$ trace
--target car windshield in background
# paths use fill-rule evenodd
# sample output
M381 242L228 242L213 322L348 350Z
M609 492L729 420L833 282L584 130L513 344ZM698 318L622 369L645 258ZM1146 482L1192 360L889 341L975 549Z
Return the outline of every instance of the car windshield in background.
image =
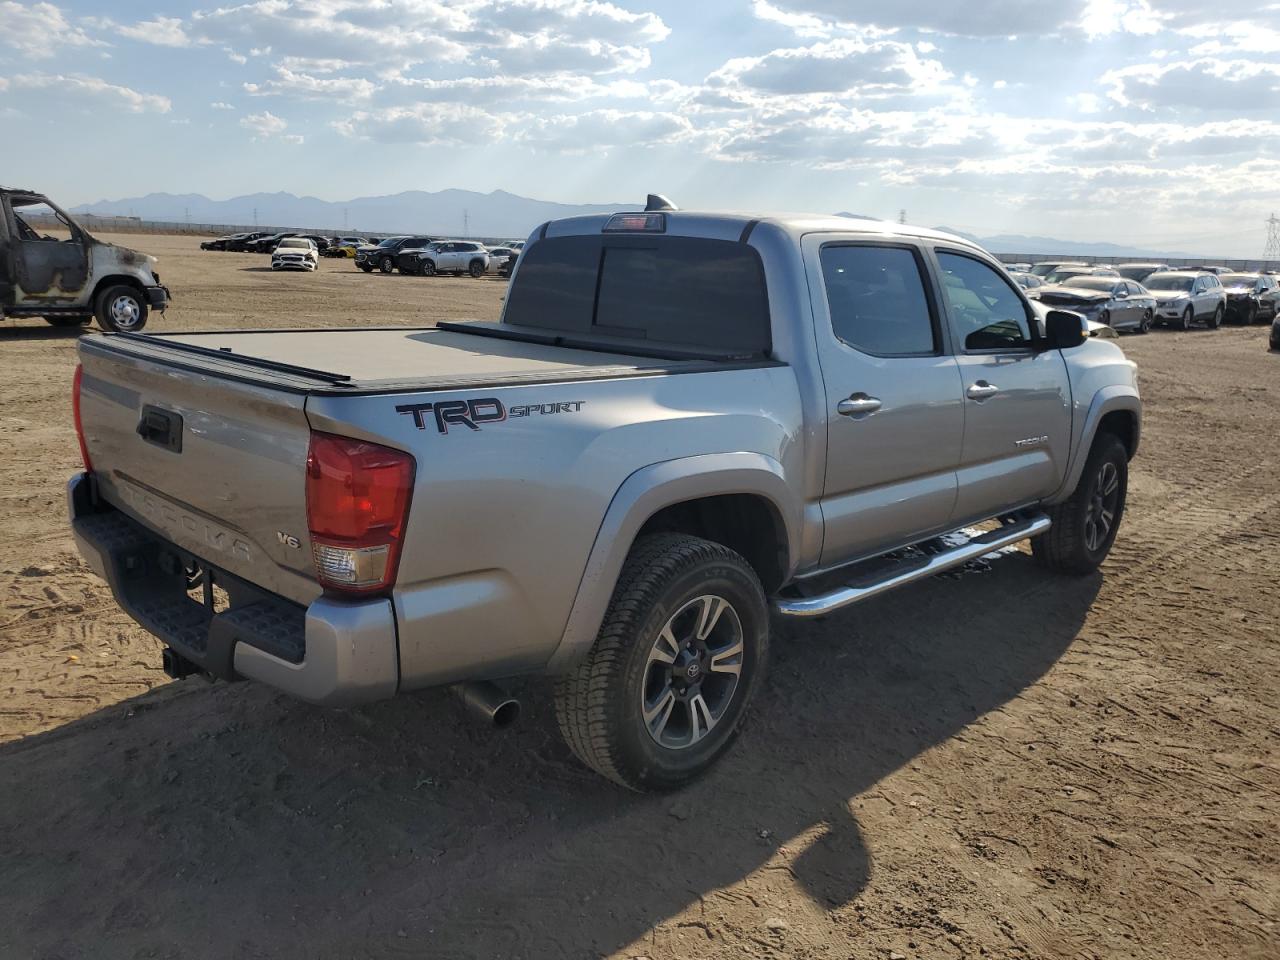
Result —
M1156 274L1149 278L1146 283L1149 289L1165 291L1190 291L1194 281L1194 277L1163 274Z
M754 249L738 242L668 236L574 236L547 239L529 246L521 258L520 282L511 289L502 322L511 325L554 330L565 335L643 340L681 347L699 347L736 356L767 355L771 348L769 310L762 266Z
M1155 268L1143 266L1134 266L1117 268L1120 275L1125 278L1130 280L1141 281L1155 272Z
M1074 287L1105 292L1111 292L1116 282L1115 278L1108 277L1078 276L1067 281L1067 285Z
M1069 269L1056 270L1047 274L1044 278L1047 283L1063 283L1071 278L1076 277L1087 276L1090 272L1089 268L1067 268Z
M380 247L389 247L394 245L404 238L393 237L382 240L378 245Z
M1258 279L1257 275L1245 274L1226 274L1219 277L1221 283L1225 286L1252 286Z

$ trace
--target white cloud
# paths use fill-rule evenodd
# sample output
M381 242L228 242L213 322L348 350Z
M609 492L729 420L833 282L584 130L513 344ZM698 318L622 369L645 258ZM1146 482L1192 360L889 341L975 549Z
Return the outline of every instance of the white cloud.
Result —
M295 72L277 64L275 69L276 78L260 84L247 82L243 86L245 91L254 96L286 95L302 99L316 99L328 101L348 101L368 99L377 88L376 84L366 79L354 78L317 77L304 73Z
M0 0L0 43L5 45L32 59L46 59L53 56L61 47L98 47L106 44L87 35L83 29L70 23L60 8L51 3L43 2L25 4L8 0Z
M371 111L358 111L344 120L335 122L332 126L345 136L388 143L411 143L429 145L466 145L497 140L502 137L507 122L504 118L470 106L457 104L419 104L412 107L395 107Z
M1178 111L1228 112L1244 114L1280 110L1280 63L1267 63L1250 60L1203 59L1189 62L1138 64L1110 71L1102 76L1101 83L1110 87L1106 95L1120 107L1131 107L1143 112Z
M179 48L190 46L192 41L183 28L183 21L179 18L158 16L151 21L141 21L131 26L122 26L117 29L119 33L132 39L155 45Z
M235 108L232 104L222 101L215 101L210 104L211 108L218 110L225 110L223 111L235 110Z
M132 113L169 113L172 106L170 99L164 96L139 92L131 88L110 83L100 78L76 74L71 75L36 73L15 75L8 78L7 85L11 92L29 91L83 105L87 99L100 101L123 107Z
M305 139L300 135L289 135L285 133L289 125L286 120L267 111L257 114L250 114L240 120L240 126L252 133L255 140L268 140L277 138L290 143L301 144Z
M602 109L579 114L532 118L515 133L515 140L540 147L571 153L591 153L617 146L640 148L687 141L695 134L690 120L675 115L649 111L628 112L610 109Z

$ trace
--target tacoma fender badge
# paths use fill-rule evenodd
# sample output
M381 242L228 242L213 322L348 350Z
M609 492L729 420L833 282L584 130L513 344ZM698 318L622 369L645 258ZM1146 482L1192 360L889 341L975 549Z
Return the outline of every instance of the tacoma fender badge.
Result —
M1015 446L1019 448L1027 448L1045 445L1049 443L1049 436L1045 435L1041 436L1028 438L1015 441Z

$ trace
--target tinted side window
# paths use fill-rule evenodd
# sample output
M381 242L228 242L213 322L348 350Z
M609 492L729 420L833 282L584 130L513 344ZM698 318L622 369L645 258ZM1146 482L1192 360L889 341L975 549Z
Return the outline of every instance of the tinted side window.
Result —
M1027 310L1023 302L1003 276L982 262L966 256L939 251L937 255L943 274L943 288L947 298L959 342L968 350L979 350L1024 347L1029 346L1031 339Z
M828 245L821 250L821 262L833 332L843 343L868 353L880 355L924 354L936 352L938 345L920 266L913 252L904 248Z

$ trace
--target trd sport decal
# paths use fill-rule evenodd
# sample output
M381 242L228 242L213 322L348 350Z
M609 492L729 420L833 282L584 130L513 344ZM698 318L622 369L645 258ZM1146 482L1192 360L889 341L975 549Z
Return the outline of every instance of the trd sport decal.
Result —
M497 423L529 416L580 412L585 401L577 401L513 406L509 410L498 398L480 398L468 400L453 400L430 403L399 405L395 408L398 413L412 416L417 429L426 430L430 413L439 434L449 434L449 425L462 425L473 431L479 431L482 424Z

